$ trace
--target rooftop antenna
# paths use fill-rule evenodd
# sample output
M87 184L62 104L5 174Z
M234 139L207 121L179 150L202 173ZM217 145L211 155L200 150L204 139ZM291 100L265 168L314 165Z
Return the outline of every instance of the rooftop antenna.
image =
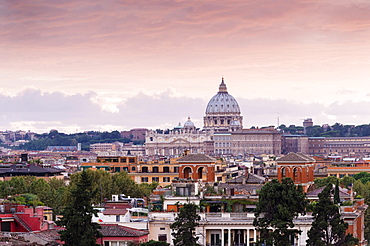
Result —
M280 117L284 116L279 113L277 113L277 129L279 129L280 123Z

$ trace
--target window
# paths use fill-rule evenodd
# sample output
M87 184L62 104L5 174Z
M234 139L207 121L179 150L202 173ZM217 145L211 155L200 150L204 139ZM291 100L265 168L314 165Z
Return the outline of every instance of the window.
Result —
M8 232L12 231L10 229L10 222L2 222L1 225L1 231Z
M142 177L141 180L141 182L146 182L147 184L148 180L148 177Z
M116 222L120 222L120 215L116 215Z
M148 173L148 167L142 167L142 173Z
M152 177L152 182L159 182L159 177Z
M158 237L158 241L167 242L167 234L159 234Z
M169 173L170 172L170 168L168 166L164 166L166 167L163 167L163 172L165 173Z
M156 165L155 168L154 166L152 170L154 170L151 172L155 173L158 173L159 171L159 169Z
M137 169L134 167L132 167L132 171L135 171Z
M179 168L178 167L174 167L174 172L177 173L179 172Z
M163 182L170 182L170 177L163 177Z
M104 246L127 246L129 245L129 241L104 241Z

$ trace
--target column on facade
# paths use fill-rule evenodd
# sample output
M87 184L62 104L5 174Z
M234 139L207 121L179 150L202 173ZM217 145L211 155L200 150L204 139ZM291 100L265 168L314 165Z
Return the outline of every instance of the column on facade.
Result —
M224 230L222 227L221 232L221 246L224 246Z
M249 236L250 230L248 229L246 229L246 245L249 246L250 246L250 239L249 241L250 236L250 234Z
M242 230L242 232L241 239L242 237L244 242L245 238L245 230ZM241 243L240 241L239 243Z
M231 246L231 229L228 229L228 246Z
M254 230L254 240L252 241L256 242L257 241L256 230L254 228L253 232Z

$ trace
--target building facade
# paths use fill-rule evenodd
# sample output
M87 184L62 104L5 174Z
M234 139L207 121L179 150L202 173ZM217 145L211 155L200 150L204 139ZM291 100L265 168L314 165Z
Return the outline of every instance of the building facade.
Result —
M145 145L146 155L180 156L183 152L187 150L193 154L201 153L212 154L213 152L213 132L208 132L183 128L185 129L173 130L166 133L159 133L155 131L151 130L147 132Z
M222 79L218 93L209 100L205 111L203 131L196 130L189 117L183 128L180 124L172 130L164 133L159 133L156 131L148 131L146 137L145 149L147 155L157 155L178 156L187 150L192 154L205 154L213 156L246 156L250 154L266 154L281 155L281 132L271 127L263 128L243 129L243 117L238 103L235 98L228 93L226 85L223 78Z

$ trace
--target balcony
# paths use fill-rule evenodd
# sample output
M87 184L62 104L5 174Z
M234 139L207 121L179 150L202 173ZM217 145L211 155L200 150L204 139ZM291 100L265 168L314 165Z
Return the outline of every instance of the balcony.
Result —
M201 219L200 221L248 221L252 222L254 218L254 214L252 213L240 212L242 213L224 213L212 212L210 213L197 213L200 215ZM176 212L151 212L150 215L150 220L173 221L177 214Z

